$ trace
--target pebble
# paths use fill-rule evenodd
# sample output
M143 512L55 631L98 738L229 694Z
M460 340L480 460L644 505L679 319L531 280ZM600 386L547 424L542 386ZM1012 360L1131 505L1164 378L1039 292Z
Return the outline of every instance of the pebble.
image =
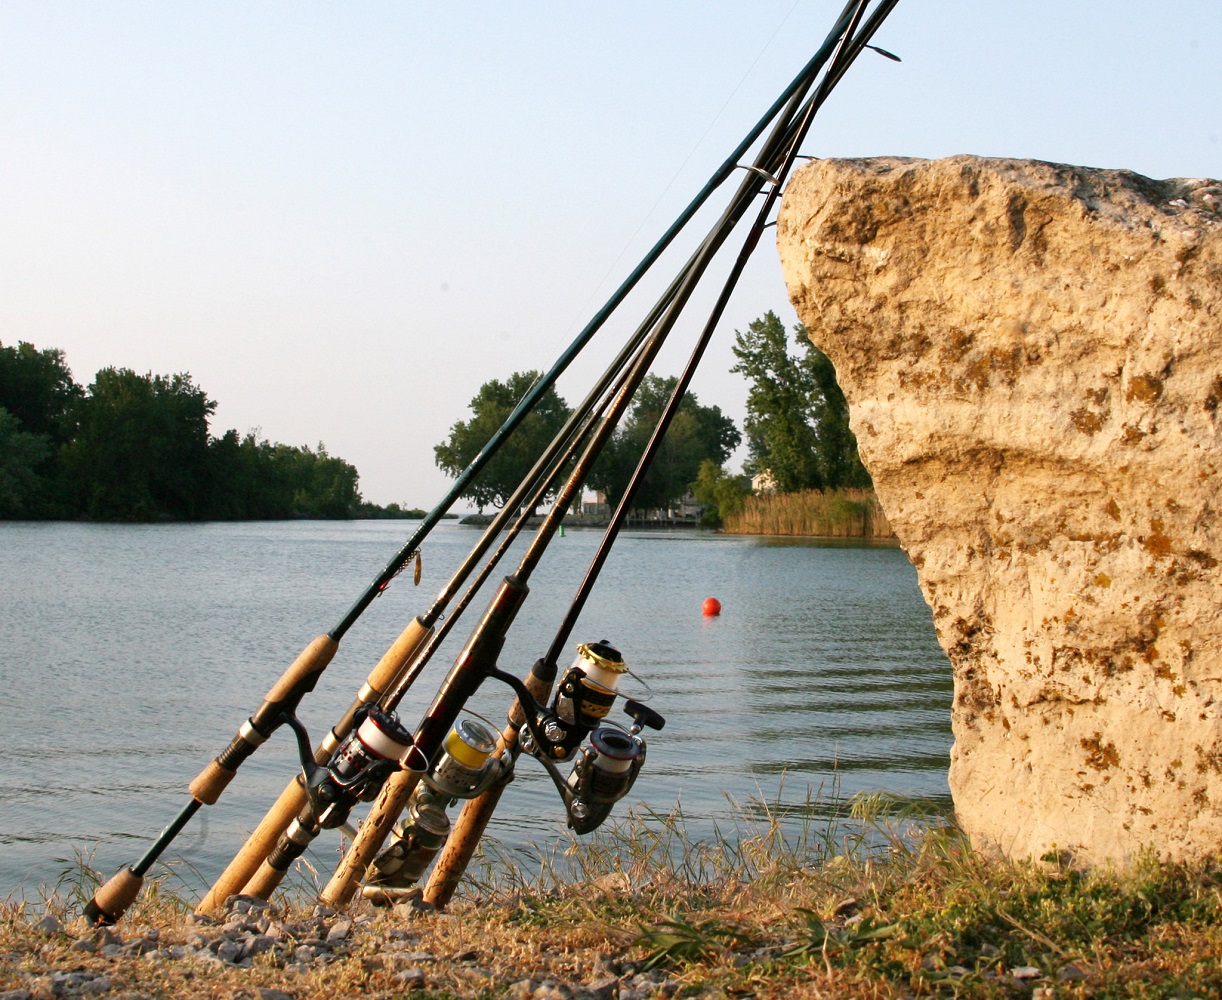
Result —
M265 934L256 934L251 937L245 942L247 953L253 956L266 953L274 950L277 945L277 940Z
M245 950L243 945L237 941L225 939L221 941L216 949L215 954L223 961L235 964L243 957Z
M426 979L424 971L418 967L412 969L404 970L394 974L393 978L406 989L416 989L423 988L426 984Z
M326 935L326 942L329 944L334 944L342 942L346 940L351 932L353 925L353 921L346 919L342 919L335 922Z
M103 975L89 972L56 972L51 973L50 979L51 991L55 996L76 995L100 995L110 991L111 985L109 978Z
M615 1000L619 992L619 979L613 975L594 980L575 992L575 1000Z
M34 928L46 934L57 934L62 932L62 925L58 919L52 915L45 916L34 925Z

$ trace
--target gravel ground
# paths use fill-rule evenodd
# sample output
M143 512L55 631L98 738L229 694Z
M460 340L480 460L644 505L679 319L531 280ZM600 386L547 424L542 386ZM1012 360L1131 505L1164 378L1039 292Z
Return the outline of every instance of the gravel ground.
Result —
M611 928L568 932L516 926L514 904L468 904L446 913L426 912L405 903L381 912L362 906L342 915L321 906L292 913L238 896L222 920L178 915L153 922L97 928L53 915L30 916L16 906L6 913L0 939L0 1000L43 1000L47 998L242 997L251 1000L307 1000L353 996L388 997L404 995L503 996L516 1000L640 1000L676 995L682 984L659 971L642 972L642 962L628 958L626 935Z

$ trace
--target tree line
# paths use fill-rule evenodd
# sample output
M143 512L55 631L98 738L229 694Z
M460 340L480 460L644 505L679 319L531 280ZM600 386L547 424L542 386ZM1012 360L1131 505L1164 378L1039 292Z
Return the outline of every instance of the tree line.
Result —
M701 405L694 393L687 392L633 503L638 510L670 509L689 493L703 506L705 523L715 524L737 510L751 490L751 478L758 475L767 488L779 492L865 488L871 485L848 423L848 407L829 358L811 343L802 324L793 329L793 353L782 321L771 311L736 334L734 372L744 375L749 385L745 429L748 453L742 476L730 472L724 465L743 439L742 431L718 407ZM572 411L552 387L474 482L471 496L480 507L502 507ZM586 487L604 493L610 506L618 503L677 380L650 374L645 378L622 425L615 432L587 478ZM484 383L468 405L470 417L454 424L447 439L434 447L438 467L455 477L466 467L540 376L528 370Z
M213 437L208 427L217 405L187 374L159 375L112 367L101 369L87 387L75 383L61 350L20 342L15 346L0 345L0 518L130 520L272 519L297 517L346 518L363 512L356 468L324 449L273 443L232 429Z
M103 369L84 387L74 381L61 350L21 343L0 347L0 518L84 518L107 520L329 518L418 515L423 512L366 504L359 494L357 469L324 449L274 443L232 429L214 437L208 427L217 405L186 373L167 376L112 367ZM717 406L705 406L688 391L633 502L637 510L670 509L691 492L713 525L740 508L753 476L776 492L870 487L848 421L848 408L829 359L811 343L803 326L793 327L792 345L780 318L771 311L734 336L735 371L748 382L747 413L742 432ZM548 391L474 481L468 496L480 509L503 506L572 411L554 388ZM677 380L649 374L586 480L585 487L603 493L611 507L618 503ZM436 464L455 477L467 467L539 376L527 370L485 383L470 401L468 418L454 423L447 439L434 447ZM741 475L725 467L744 435L749 452Z

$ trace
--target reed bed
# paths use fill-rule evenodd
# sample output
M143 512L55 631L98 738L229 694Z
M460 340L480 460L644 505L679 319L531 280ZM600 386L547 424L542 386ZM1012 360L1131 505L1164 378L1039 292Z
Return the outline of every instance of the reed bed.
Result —
M764 493L744 498L742 510L725 517L724 531L728 533L741 534L794 535L845 538L892 539L895 535L873 490L846 489L834 491L809 490L790 493Z

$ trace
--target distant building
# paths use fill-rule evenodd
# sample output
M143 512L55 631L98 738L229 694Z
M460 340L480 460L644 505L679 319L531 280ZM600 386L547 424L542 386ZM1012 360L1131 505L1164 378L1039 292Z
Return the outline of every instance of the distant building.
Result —
M751 491L756 494L776 492L777 486L775 479L768 470L763 470L751 478Z
M584 516L596 518L609 518L611 514L611 509L604 492L599 491L592 493L586 493L583 497L581 511Z

